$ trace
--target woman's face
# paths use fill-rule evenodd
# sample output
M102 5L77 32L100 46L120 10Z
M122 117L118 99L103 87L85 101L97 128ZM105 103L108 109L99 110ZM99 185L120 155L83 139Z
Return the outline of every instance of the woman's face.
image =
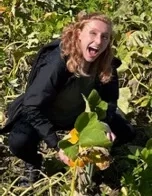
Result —
M82 51L83 56L85 60L86 61L91 63L91 62L95 61L100 54L106 49L110 41L111 31L111 29L109 25L102 21L93 19L95 20L91 20L87 23L85 25L83 29L79 31L78 37L80 42L80 47Z

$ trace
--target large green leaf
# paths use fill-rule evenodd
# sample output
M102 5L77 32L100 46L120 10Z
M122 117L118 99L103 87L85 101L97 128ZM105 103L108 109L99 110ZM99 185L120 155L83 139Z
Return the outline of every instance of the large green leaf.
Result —
M94 112L88 112L90 113L86 112L84 112L80 114L77 119L74 126L78 132L81 132L89 123L91 119L93 119L97 120L97 114Z
M111 143L107 138L106 133L105 135L106 129L105 125L97 120L97 117L95 113L92 113L92 114L89 119L89 123L88 121L87 126L84 126L80 133L79 140L79 145L83 147L96 146L98 146L107 147L111 145ZM86 113L85 115L87 115Z
M79 133L79 138L78 142L74 145L68 141L68 138L66 139L61 140L59 143L59 147L64 150L65 154L73 160L75 160L77 157L78 151L78 147L80 146L84 147L97 146L107 147L111 146L111 142L108 140L105 131L106 133L106 127L103 123L99 121L96 113L92 112L86 113L88 112L83 112L77 119L75 123L75 127L76 129Z

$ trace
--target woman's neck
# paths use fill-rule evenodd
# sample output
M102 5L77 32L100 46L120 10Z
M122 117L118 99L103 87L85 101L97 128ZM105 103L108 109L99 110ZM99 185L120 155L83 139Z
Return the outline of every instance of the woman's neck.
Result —
M90 63L86 61L84 61L82 65L82 68L85 73L88 74L90 69Z

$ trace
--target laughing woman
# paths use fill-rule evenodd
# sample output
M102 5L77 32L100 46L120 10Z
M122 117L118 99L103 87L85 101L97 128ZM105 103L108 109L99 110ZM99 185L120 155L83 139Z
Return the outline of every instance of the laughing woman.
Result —
M25 174L26 178L22 181L22 185L28 185L32 182L35 182L38 176L36 170L41 168L42 157L38 152L38 145L41 140L43 140L47 143L48 147L58 149L61 160L67 164L68 159L58 147L58 139L56 133L57 130L68 130L73 128L76 119L85 109L85 103L82 96L82 93L87 97L94 88L98 91L102 99L108 102L109 106L105 122L107 122L117 139L123 143L132 139L134 134L129 124L116 113L118 94L118 80L115 61L113 60L111 48L112 32L112 25L110 20L105 16L98 13L93 13L91 14L79 14L75 22L67 26L63 31L59 40L57 40L43 49L39 54L35 65L40 67L35 76L29 84L24 94L20 108L20 112L12 119L9 127L11 130L9 137L9 143L10 149L14 155L25 161ZM52 44L54 47L52 50Z

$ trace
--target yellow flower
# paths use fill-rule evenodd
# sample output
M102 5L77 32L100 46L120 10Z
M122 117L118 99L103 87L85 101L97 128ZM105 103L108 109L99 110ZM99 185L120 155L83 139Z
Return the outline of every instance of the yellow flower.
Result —
M68 135L69 137L68 141L73 144L76 144L79 139L78 136L78 132L75 128L73 129L72 129Z

